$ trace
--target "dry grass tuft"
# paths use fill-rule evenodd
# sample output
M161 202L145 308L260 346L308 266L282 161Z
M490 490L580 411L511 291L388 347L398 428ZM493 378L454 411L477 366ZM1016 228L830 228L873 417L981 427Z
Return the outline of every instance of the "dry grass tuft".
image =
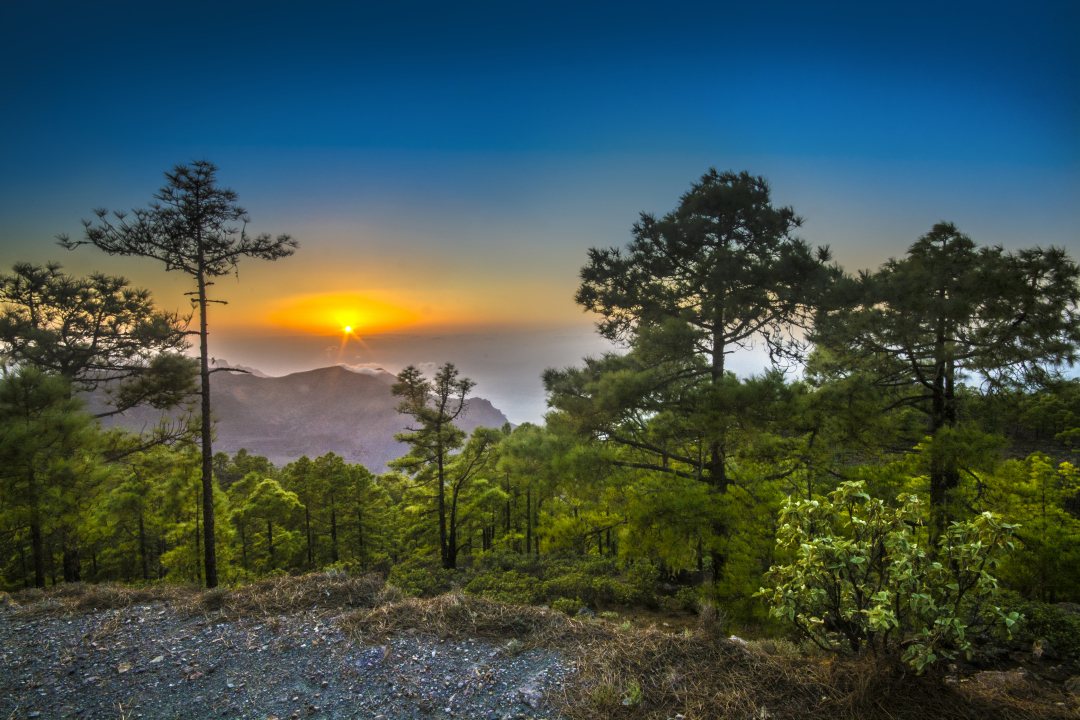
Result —
M378 602L383 586L382 576L374 574L353 579L340 573L311 573L296 577L289 576L267 579L233 589L217 588L204 592L193 600L187 609L196 612L216 611L226 617L237 617L278 615L305 610L324 609L343 609L372 606Z
M47 590L34 589L21 591L15 594L13 599L17 607L13 607L15 616L28 617L73 613L79 614L111 609L125 608L133 605L160 602L183 604L200 594L201 590L192 585L160 584L141 587L133 587L108 583L96 584L66 583Z
M196 586L162 583L141 587L132 587L107 583L92 585L79 583L63 584L47 590L26 590L15 594L13 611L16 616L27 617L73 613L79 614L157 602L169 603L182 613L195 614L215 611L226 617L238 617L280 614L316 608L337 609L370 606L377 602L383 586L383 579L378 575L350 578L342 574L313 573L298 577L278 577L235 588L220 586L211 590L204 590Z
M413 629L445 639L470 638L514 638L522 641L522 647L553 645L567 637L580 635L589 628L599 628L599 625L570 619L560 612L533 607L512 605L485 598L455 592L429 599L405 598L380 604L370 609L361 610L343 618L342 623L348 632L369 642L378 642L404 630ZM383 595L394 597L393 586L388 585Z

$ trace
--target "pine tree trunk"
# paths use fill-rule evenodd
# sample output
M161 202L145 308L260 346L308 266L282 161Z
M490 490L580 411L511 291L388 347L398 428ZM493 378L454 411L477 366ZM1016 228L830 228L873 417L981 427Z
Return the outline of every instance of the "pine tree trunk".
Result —
M726 473L726 452L721 438L712 438L708 446L708 455L705 465L707 481L721 493L726 492L728 483ZM719 309L713 340L713 353L711 371L711 378L714 388L719 388L723 382L725 369L725 359L724 354L725 346L723 336L721 331L723 310Z
M200 362L201 396L202 493L203 529L204 533L206 584L207 588L217 587L218 581L216 554L213 481L213 463L208 341L207 304L204 258L201 233L199 239L198 297L200 313Z
M42 530L38 491L35 471L32 465L29 469L28 484L28 497L30 508L30 523L32 555L34 570L34 587L45 588L45 562L44 539Z
M199 517L198 504L196 504L195 519L196 526L194 535L195 539L195 556L194 560L195 566L195 582L202 585L202 565L200 561L201 550L200 545L201 539L199 529L200 519Z
M80 549L77 537L66 528L62 532L61 540L63 557L62 560L64 583L76 583L81 581L81 572Z
M455 487L450 504L448 538L447 559L443 566L446 569L456 569L456 558L458 553L457 542L457 518L456 514L458 498L458 487Z
M931 436L936 439L944 429L955 427L957 421L955 404L954 363L946 354L946 328L942 319L939 324L935 347L937 360L934 367L931 407ZM935 452L931 460L930 476L931 536L935 540L943 534L951 518L949 505L951 492L959 486L959 473L955 458L943 456L941 452Z
M445 481L444 458L441 439L437 451L438 512L439 520L440 543L442 566L446 568L451 568L449 556L449 551L447 531L447 521L445 503ZM441 426L436 429L441 433Z

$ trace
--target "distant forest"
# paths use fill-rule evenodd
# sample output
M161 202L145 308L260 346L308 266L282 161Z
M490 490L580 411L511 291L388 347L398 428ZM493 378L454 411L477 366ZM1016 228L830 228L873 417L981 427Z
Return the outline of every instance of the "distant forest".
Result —
M644 603L675 610L715 606L742 622L786 628L822 643L889 644L890 631L924 638L908 659L920 666L937 658L932 649L963 647L954 630L985 620L1008 629L1026 603L1080 602L1080 504L1073 453L1080 436L1080 382L1069 375L1080 341L1080 268L1062 249L982 247L949 222L938 223L878 270L853 276L796 235L803 220L790 207L775 206L765 178L710 169L664 217L641 214L625 247L588 249L575 301L598 317L598 332L619 349L542 375L550 409L543 424L459 430L463 401L475 383L448 363L430 378L408 366L393 386L408 451L380 475L331 453L276 467L263 456L212 452L213 372L206 359L209 278L232 271L240 258L285 259L298 245L290 237L246 236L236 196L217 187L212 164L174 168L149 208L128 215L99 212L82 239L60 238L66 248L88 243L112 255L149 255L193 277L195 318L159 310L149 293L113 276L72 277L56 265L20 264L0 279L0 336L5 367L0 383L0 576L6 590L80 582L235 584L278 574L314 571L381 572L408 594L431 594L452 586L513 602L560 604ZM138 434L101 428L99 417L145 407L190 407L185 419ZM772 364L740 379L725 366L729 354L766 347ZM81 400L89 392L105 393L109 403L94 417ZM201 363L183 352L201 342Z

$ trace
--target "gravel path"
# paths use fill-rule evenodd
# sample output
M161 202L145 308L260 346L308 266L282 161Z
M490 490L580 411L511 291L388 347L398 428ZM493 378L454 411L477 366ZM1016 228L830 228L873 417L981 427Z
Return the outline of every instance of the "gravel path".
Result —
M348 636L339 627L340 610L321 613L316 609L285 616L224 621L213 616L182 616L164 602L84 615L24 618L9 610L0 611L0 720L23 718L123 718L251 718L257 720L296 718L378 718L412 720L456 717L489 720L558 718L558 713L548 701L574 668L556 652L542 649L514 652L514 647L475 640L447 641L408 630L382 645L370 646Z

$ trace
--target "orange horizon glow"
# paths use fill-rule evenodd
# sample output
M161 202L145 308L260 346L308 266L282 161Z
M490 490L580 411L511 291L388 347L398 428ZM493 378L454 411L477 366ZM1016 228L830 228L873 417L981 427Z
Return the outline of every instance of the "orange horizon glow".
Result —
M354 336L378 334L417 322L421 318L419 314L399 307L354 294L335 294L302 298L284 308L270 314L268 318L272 324L322 335L339 335Z

